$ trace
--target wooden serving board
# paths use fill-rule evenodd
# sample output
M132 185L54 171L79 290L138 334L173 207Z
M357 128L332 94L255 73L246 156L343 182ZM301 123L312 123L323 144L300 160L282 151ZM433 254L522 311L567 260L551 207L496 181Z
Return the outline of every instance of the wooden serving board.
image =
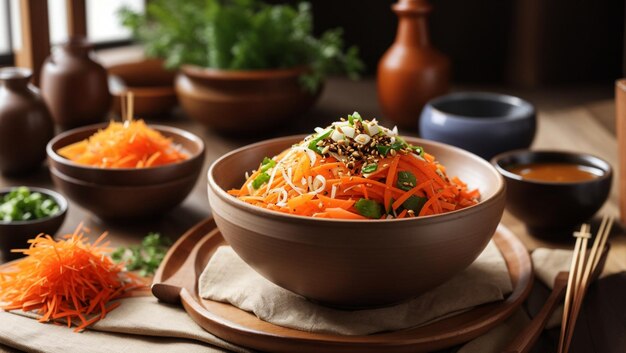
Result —
M484 333L510 316L524 301L531 290L533 279L531 260L525 247L512 232L501 224L492 238L506 260L514 290L504 301L483 305L466 312L424 326L391 332L360 336L351 336L305 332L275 325L261 320L252 314L228 304L199 298L197 284L198 278L217 248L226 243L212 219L206 219L181 237L169 251L154 278L153 293L160 300L171 303L180 302L192 319L210 333L234 344L266 352L360 352L426 352L445 348L466 342Z

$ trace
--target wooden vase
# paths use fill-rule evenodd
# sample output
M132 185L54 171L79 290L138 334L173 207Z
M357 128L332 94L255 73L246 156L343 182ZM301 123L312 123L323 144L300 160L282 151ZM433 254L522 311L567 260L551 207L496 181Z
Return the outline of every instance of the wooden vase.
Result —
M404 128L417 130L420 113L423 107L430 99L443 94L449 90L450 70L450 63L448 58L430 45L426 17L432 9L426 0L400 0L391 7L398 16L398 28L396 37L394 42L381 59L378 66L377 81L378 97L384 116Z

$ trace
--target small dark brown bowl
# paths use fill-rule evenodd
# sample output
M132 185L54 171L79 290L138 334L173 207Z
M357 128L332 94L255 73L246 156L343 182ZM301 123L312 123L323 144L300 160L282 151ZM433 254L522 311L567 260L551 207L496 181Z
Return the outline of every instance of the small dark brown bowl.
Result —
M89 183L68 176L51 166L50 171L55 186L74 202L92 213L99 218L106 221L126 221L146 218L162 214L172 209L184 201L195 185L199 175L195 174L172 181L157 184L117 186Z
M506 207L509 212L524 222L530 234L543 238L558 240L571 236L573 231L583 223L591 218L602 206L607 199L610 191L613 172L609 163L593 155L560 151L540 151L518 150L497 155L492 159L492 163L505 178L507 185L507 198ZM549 182L524 179L519 175L508 171L512 166L548 162L569 163L596 168L603 171L603 175L591 180L578 182Z
M444 282L470 265L489 242L501 218L505 202L505 184L501 175L486 160L455 147L425 140L407 138L408 142L422 146L440 160L451 176L457 175L473 187L478 187L482 194L481 202L473 206L445 214L408 219L384 220L335 220L298 216L271 211L245 203L228 194L227 190L240 187L244 181L244 173L257 167L263 157L276 155L305 136L291 136L253 144L228 153L213 163L208 172L208 195L215 221L224 237L242 259L263 276L278 285L315 301L338 307L353 308L373 307L394 304L414 297Z
M58 154L57 151L63 147L87 138L99 130L105 128L108 124L97 124L68 131L58 135L49 142L46 149L50 166L65 175L86 183L92 183L113 186L128 186L135 185L140 186L165 183L193 176L198 177L202 169L204 161L205 147L203 140L194 134L181 129L160 125L150 125L150 127L160 132L165 136L171 138L174 143L180 145L189 155L188 159L178 163L148 168L100 168L83 165L73 162Z
M133 111L135 116L142 118L166 117L177 104L177 97L174 88L174 79L176 74L176 70L168 70L164 68L162 60L152 59L146 59L140 61L115 65L106 69L109 75L109 85L111 93L113 97L113 109L119 115L121 115L122 97L129 92L133 92Z
M39 235L37 234L44 233L54 236L64 222L68 208L68 202L63 196L56 192L47 189L35 187L27 187L33 192L38 192L53 199L59 206L59 212L49 217L34 220L24 221L13 221L9 222L0 220L0 250L2 253L5 261L15 259L22 255L19 253L11 253L10 249L24 249L30 245L26 241ZM2 188L0 191L0 196L3 196L11 191L13 188Z

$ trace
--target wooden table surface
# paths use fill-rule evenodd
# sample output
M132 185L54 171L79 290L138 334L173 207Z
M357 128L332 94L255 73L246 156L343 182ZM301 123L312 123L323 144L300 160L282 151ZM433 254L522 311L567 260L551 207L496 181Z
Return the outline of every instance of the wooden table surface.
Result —
M211 162L223 154L239 146L270 137L295 133L307 133L317 126L324 126L341 116L357 110L367 118L381 116L376 98L375 83L371 79L355 82L342 79L330 79L327 84L325 91L315 109L284 128L277 128L269 134L251 137L221 136L184 117L180 112L157 122L182 128L192 132L203 138L207 146L204 170L194 190L181 206L167 214L140 224L103 224L71 201L67 218L60 232L65 233L71 232L82 220L92 231L91 236L95 238L103 231L109 230L112 245L132 244L137 243L150 231L158 231L174 240L196 223L211 215L206 193L206 171ZM614 112L611 97L612 87L531 91L509 91L535 103L539 111L538 132L532 149L559 149L592 153L607 160L615 167L618 159L616 138L612 129ZM506 212L502 222L521 238L529 250L539 247L552 247L571 248L574 242L552 243L534 238L527 233L523 224ZM626 271L626 238L621 234L610 239L613 245L605 270L606 274ZM53 187L48 170L44 167L33 175L17 178L0 177L0 187L19 185ZM610 199L599 213L617 215L618 191L614 184ZM483 90L504 91L501 89L479 87ZM390 124L385 119L381 119L383 124ZM251 123L263 125L262 121ZM411 134L408 130L401 134Z

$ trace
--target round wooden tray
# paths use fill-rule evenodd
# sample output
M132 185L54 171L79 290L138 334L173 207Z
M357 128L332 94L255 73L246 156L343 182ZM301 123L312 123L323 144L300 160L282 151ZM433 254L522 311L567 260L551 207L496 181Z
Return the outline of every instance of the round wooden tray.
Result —
M508 317L523 303L530 291L533 280L531 260L525 247L512 232L501 224L492 238L506 260L514 290L504 301L483 305L455 316L424 326L402 330L362 336L349 336L306 332L279 326L261 320L252 314L228 304L199 298L197 286L198 278L217 248L226 243L211 219L206 219L181 237L169 251L154 278L153 293L160 300L171 303L181 303L192 319L209 332L234 344L258 350L272 352L382 352L425 352L450 347L470 340L484 333Z

